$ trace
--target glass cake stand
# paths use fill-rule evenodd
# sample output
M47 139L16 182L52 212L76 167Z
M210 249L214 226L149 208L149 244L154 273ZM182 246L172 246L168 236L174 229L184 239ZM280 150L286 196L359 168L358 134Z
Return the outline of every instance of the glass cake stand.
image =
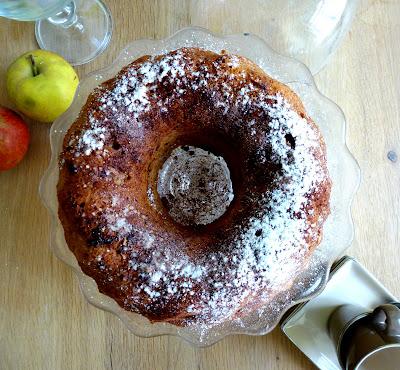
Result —
M109 67L92 73L81 81L71 108L53 123L50 132L50 140L52 153L50 165L43 177L40 187L41 198L51 215L51 226L50 245L55 255L72 268L78 278L82 292L90 303L119 317L134 334L145 337L164 335L168 334L178 336L197 346L211 345L226 336L232 334L262 335L271 331L278 323L283 314L294 305L312 298L321 292L326 284L331 265L351 243L353 236L353 225L350 210L352 200L360 180L359 167L347 147L345 141L345 118L340 108L318 91L310 71L300 62L277 54L261 39L253 35L239 34L221 37L200 28L186 28L166 39L160 40L138 40L127 46ZM65 133L77 117L89 94L100 83L115 76L120 69L140 56L161 54L185 46L198 47L218 52L224 50L247 57L256 63L272 77L288 85L300 96L308 113L319 126L326 141L328 166L333 183L331 199L331 213L325 224L323 240L313 255L307 269L297 277L292 287L274 298L269 304L242 319L224 322L205 331L195 327L179 327L166 323L152 323L141 315L124 310L111 298L100 293L94 280L82 272L75 257L69 249L65 241L63 228L58 217L58 204L56 188L59 175L58 159Z

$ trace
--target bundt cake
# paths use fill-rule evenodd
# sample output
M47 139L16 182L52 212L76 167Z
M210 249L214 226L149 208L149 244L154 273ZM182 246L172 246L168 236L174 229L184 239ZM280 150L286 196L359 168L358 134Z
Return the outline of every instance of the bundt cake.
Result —
M59 215L67 243L83 271L97 282L99 291L111 297L123 308L143 315L153 322L168 322L179 326L216 324L241 317L271 302L278 293L286 290L307 266L310 256L321 241L323 224L328 215L331 184L327 168L325 144L317 126L307 114L298 96L286 86L270 77L249 59L223 52L219 54L197 48L183 48L162 55L141 57L124 68L113 78L99 85L89 96L78 117L66 133L60 158L60 173L58 185Z

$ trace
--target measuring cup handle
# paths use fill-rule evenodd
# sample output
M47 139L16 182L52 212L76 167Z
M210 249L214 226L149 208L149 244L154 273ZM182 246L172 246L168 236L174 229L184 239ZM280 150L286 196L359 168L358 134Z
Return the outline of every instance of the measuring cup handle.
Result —
M371 323L376 332L380 334L385 341L392 342L400 343L400 309L395 305L389 304L385 304L377 307L371 314Z

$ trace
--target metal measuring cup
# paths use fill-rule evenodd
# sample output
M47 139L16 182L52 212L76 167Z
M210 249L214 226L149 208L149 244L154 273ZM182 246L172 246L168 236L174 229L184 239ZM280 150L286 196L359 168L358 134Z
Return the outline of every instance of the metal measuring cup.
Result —
M372 312L369 312L360 306L352 305L344 305L337 308L332 314L329 320L328 324L330 335L336 346L339 361L342 367L347 370L400 370L400 303L392 303L379 306Z

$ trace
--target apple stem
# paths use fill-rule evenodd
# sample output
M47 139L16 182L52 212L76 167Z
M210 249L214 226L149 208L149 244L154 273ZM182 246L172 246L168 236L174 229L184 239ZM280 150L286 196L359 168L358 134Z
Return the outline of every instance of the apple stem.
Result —
M30 53L29 58L31 65L33 76L37 76L39 74L37 65L32 54L31 55Z

